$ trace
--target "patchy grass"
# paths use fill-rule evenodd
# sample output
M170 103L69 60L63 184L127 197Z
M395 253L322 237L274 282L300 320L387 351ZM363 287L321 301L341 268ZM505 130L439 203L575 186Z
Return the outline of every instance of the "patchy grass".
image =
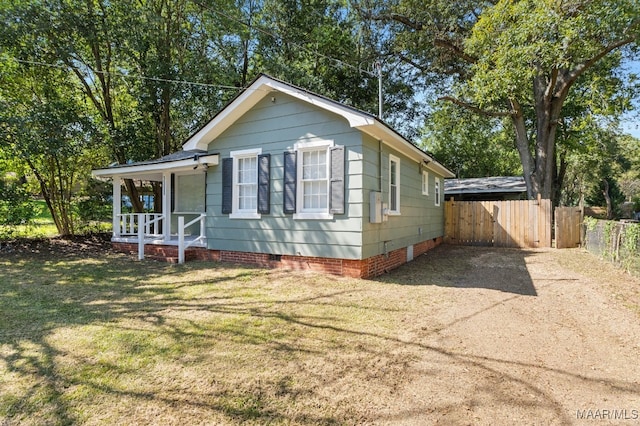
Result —
M16 254L1 257L0 311L3 315L0 337L0 418L9 419L11 424L128 423L197 423L205 419L210 423L246 422L307 423L331 424L354 420L353 404L381 390L357 387L373 373L367 367L373 363L383 370L408 361L403 354L388 350L387 339L394 339L403 302L394 298L382 304L378 294L390 285L315 275L194 262L177 267L155 262L137 262L114 253L98 257L54 256L44 249L39 254L27 256Z

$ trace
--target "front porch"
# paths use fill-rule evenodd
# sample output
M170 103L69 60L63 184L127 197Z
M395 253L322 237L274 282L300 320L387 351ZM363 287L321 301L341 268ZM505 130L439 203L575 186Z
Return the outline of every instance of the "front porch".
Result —
M113 166L107 169L94 170L95 177L112 179L113 191L113 229L112 242L127 247L135 246L140 260L144 259L146 253L153 251L150 247L176 247L176 258L180 264L186 260L185 251L190 247L206 248L207 244L205 223L206 217L206 196L205 192L207 168L218 165L218 155L198 151L184 151L152 161ZM161 212L123 213L122 183L126 178L140 182L153 182L161 188Z
M185 216L177 215L177 233L166 232L170 227L165 226L166 216L160 213L133 213L114 215L114 224L112 242L136 246L139 261L144 259L147 251L146 246L177 246L176 258L178 263L184 263L186 259L185 252L189 247L197 247L206 248L207 244L205 225L206 214L189 214L196 217L185 223ZM163 252L162 257L168 257Z

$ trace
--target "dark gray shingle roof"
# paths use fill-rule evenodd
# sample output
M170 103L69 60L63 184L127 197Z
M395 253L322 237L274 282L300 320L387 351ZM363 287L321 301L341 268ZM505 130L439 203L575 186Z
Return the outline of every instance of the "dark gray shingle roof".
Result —
M526 185L523 177L519 176L513 177L494 177L476 178L454 179L445 179L445 194L458 194L481 193L513 193L526 192Z

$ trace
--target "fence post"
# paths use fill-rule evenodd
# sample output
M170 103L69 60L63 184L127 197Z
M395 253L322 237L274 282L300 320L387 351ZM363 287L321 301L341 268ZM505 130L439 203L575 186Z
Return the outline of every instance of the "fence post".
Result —
M184 227L184 216L179 216L178 219L178 263L183 264L185 260Z

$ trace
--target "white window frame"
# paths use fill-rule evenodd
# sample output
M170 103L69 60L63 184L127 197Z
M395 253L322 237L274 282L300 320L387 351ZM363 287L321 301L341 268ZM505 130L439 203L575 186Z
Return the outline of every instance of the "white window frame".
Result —
M241 150L235 151L231 151L230 155L233 159L233 170L232 193L232 213L228 215L230 219L260 219L261 215L257 210L257 202L256 203L256 209L249 209L239 210L239 184L238 180L239 160L252 157L256 159L256 200L257 200L258 182L258 155L262 155L262 148L258 148L256 149Z
M400 202L401 198L400 194L401 184L400 178L401 174L401 166L400 159L392 154L389 154L388 170L389 174L388 179L388 195L389 193L388 202L388 215L400 215ZM392 185L391 172L392 168L391 166L392 162L396 162L395 178L395 182L396 190L395 194L396 200L395 198L396 209L392 211L392 190L391 192Z
M424 170L422 172L422 195L428 196L429 194L429 176L428 171Z
M308 219L319 220L332 220L334 215L330 213L330 184L331 172L330 149L335 143L331 140L316 141L298 142L294 144L294 149L297 153L296 168L297 177L296 188L296 212L293 216L293 220L304 220ZM326 157L326 165L327 207L321 211L314 210L310 211L304 209L304 192L303 169L303 152L324 150Z
M441 186L440 179L435 177L434 182L435 180L434 186L435 206L440 206L441 204Z

